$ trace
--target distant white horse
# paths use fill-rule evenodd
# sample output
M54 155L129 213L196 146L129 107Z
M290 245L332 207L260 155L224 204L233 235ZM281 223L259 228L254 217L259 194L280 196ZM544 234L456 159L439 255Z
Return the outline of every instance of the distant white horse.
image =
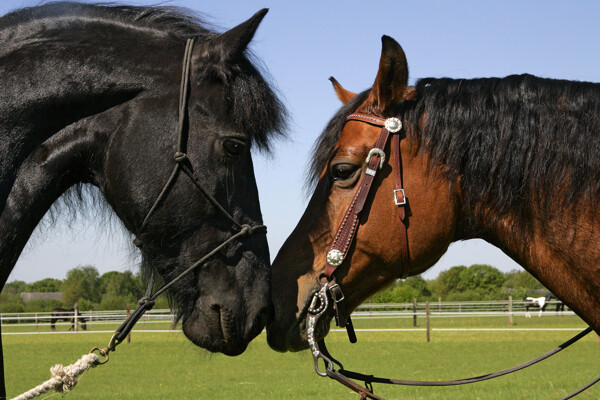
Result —
M538 316L541 317L542 313L545 309L549 301L552 297L552 295L548 295L544 297L532 298L534 297L528 297L524 298L523 303L525 307L526 311L525 316L527 318L531 318L531 315L529 311L529 307L539 308L539 312Z

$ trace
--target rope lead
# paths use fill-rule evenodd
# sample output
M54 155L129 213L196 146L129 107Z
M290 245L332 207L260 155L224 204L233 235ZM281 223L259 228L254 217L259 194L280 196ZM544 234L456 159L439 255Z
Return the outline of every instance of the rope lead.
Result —
M35 398L51 390L61 393L64 392L70 392L77 383L77 377L90 368L100 364L98 354L89 353L82 356L79 360L72 364L65 367L61 364L57 364L50 368L52 378L32 389L12 399L13 400L26 400Z

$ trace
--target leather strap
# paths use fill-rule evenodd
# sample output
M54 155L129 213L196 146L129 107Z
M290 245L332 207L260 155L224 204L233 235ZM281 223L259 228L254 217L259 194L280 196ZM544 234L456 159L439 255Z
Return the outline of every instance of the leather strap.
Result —
M392 137L392 151L394 160L395 182L394 200L398 207L400 223L400 233L402 245L401 249L402 261L402 269L401 278L403 279L408 278L410 257L409 254L409 247L407 229L407 213L406 206L408 201L405 195L403 185L403 175L400 142L400 132Z
M333 275L336 269L342 264L346 257L353 241L359 224L359 218L371 190L377 172L383 165L385 161L385 150L390 134L387 128L385 119L358 113L347 116L347 121L357 121L367 123L382 128L378 138L366 161L367 167L365 174L336 232L334 239L329 248L325 269L325 275L329 282L328 288L333 301L337 326L347 328L352 343L356 340L349 315L346 310L343 294ZM394 159L395 187L393 199L399 208L400 222L400 232L402 244L402 271L401 275L404 279L408 275L410 258L409 257L406 212L405 207L407 203L403 188L402 175L402 167L400 147L401 130L392 135L392 151Z

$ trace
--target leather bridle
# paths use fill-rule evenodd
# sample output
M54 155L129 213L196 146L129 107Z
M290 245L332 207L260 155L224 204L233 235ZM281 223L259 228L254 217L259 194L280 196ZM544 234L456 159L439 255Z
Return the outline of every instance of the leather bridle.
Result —
M593 331L590 327L554 349L529 361L511 368L477 377L446 381L416 381L385 378L368 375L344 369L343 365L330 354L323 339L316 338L319 319L328 311L331 304L335 315L336 325L346 328L351 343L357 341L350 316L345 306L345 297L333 274L347 256L359 225L360 214L370 193L376 173L385 163L385 148L391 133L391 149L395 179L395 188L389 199L399 206L402 265L401 278L408 277L410 259L409 254L407 224L408 213L406 209L408 203L403 186L400 142L403 131L401 119L393 117L386 119L359 113L355 113L348 116L346 121L359 121L372 125L382 127L378 140L365 161L366 165L365 175L355 194L353 200L348 208L328 250L325 270L317 279L321 287L314 295L308 308L306 325L309 348L312 353L316 372L319 376L328 377L337 381L361 395L361 400L367 398L378 400L384 400L373 393L372 383L417 386L449 386L480 382L515 372L540 362L561 351ZM600 381L599 377L580 389L561 399L570 399ZM319 360L324 360L325 371L320 371ZM354 381L364 381L364 386Z
M175 164L171 174L164 186L146 215L138 231L138 235L143 232L150 218L166 197L182 171L187 175L196 187L205 197L224 217L230 221L237 232L231 236L159 289L152 293L154 281L154 273L152 269L145 295L140 299L135 310L114 333L107 347L102 348L96 347L89 352L97 351L106 358L102 363L108 362L109 352L114 350L127 336L135 324L145 312L153 308L156 298L178 281L201 265L207 260L233 241L258 233L266 233L266 225L251 225L239 223L203 186L201 181L195 173L186 154L186 147L188 131L184 128L187 117L189 83L193 48L196 38L191 38L187 40L184 54L178 113L179 117L177 132L177 150L174 155ZM143 242L137 237L133 243L139 247L143 247Z
M360 215L371 192L377 171L383 168L386 159L385 150L391 135L391 151L393 159L395 182L395 188L390 198L398 208L399 218L399 231L401 238L401 243L402 268L401 277L405 279L408 275L410 261L407 230L407 209L408 201L403 187L402 166L400 147L401 134L403 133L401 120L396 117L385 119L360 113L353 113L347 117L346 121L357 121L380 127L381 131L375 145L369 152L365 161L366 167L364 176L338 228L327 253L325 271L320 278L326 279L328 291L332 298L334 307L337 325L346 328L351 342L356 341L350 316L346 311L345 298L333 275L336 270L344 261L352 244L360 222Z

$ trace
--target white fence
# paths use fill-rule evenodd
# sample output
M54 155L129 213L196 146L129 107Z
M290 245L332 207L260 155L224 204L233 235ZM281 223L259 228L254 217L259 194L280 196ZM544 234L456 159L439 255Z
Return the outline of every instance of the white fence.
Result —
M52 312L29 312L27 313L0 313L0 319L3 324L12 326L36 324L49 324L52 318ZM84 318L87 325L113 323L119 323L124 321L127 315L127 310L113 310L109 311L79 311L78 319ZM148 310L137 323L166 322L173 322L175 318L174 314L168 309ZM70 322L57 322L56 325L70 325Z
M522 301L499 300L499 301L442 302L429 302L429 313L431 318L482 317L498 317L525 316L526 312L525 307ZM361 305L353 312L352 316L357 319L378 318L413 318L426 316L426 302L415 302L413 303L365 303ZM49 324L52 316L50 312L31 312L27 313L6 313L0 314L0 318L3 324L14 326L20 324ZM85 318L87 324L101 324L122 322L126 318L127 310L113 310L111 311L80 311L81 317ZM172 322L176 319L170 309L158 309L147 311L138 323L165 322ZM550 301L547 306L544 315L575 315L570 311L555 311L558 301ZM530 313L535 316L540 310L536 308L531 308ZM67 325L71 322L64 322L56 325Z
M510 300L484 301L446 302L429 302L429 309L430 317L434 318L451 317L493 317L524 316L528 313L522 300L517 301L508 299ZM352 314L353 318L374 318L378 317L383 318L407 318L426 315L426 302L418 302L414 301L413 303L364 303L358 307ZM561 309L562 302L551 300L547 304L543 315L576 315L565 306ZM529 314L539 314L539 308L530 307Z

